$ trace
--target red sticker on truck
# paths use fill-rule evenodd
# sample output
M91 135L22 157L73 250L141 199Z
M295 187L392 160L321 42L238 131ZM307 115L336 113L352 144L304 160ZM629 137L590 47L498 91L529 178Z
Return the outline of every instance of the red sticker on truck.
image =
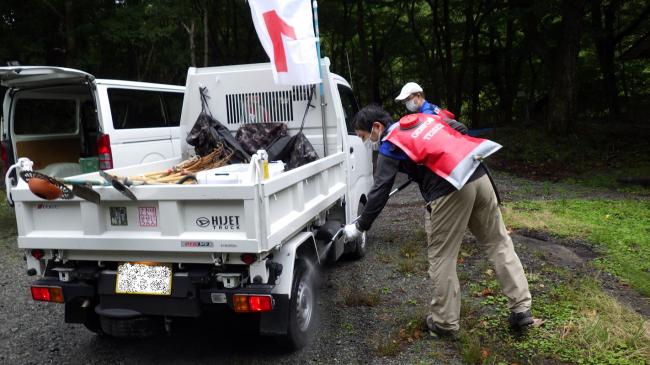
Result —
M139 225L142 227L157 227L157 211L156 207L139 207Z

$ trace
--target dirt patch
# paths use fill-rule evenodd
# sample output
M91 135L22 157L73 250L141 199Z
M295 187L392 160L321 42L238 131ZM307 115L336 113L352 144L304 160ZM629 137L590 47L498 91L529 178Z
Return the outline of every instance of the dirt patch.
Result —
M518 230L510 236L516 241L530 248L536 249L543 253L546 260L551 263L558 266L571 269L576 269L585 265L585 264L599 256L595 249L587 244L576 241L558 239L551 236L544 232L532 230Z
M548 262L560 267L597 276L601 283L603 290L628 307L647 318L650 318L650 299L643 296L627 285L621 282L614 276L608 273L599 271L591 265L591 261L600 256L598 252L586 242L554 238L547 233L533 230L519 230L511 235L513 241L524 246L529 249L535 250L541 254L544 261Z
M602 287L605 292L614 297L619 301L643 316L648 319L650 319L650 298L643 297L636 291L625 284L620 282L616 277L608 273L602 273L601 276Z

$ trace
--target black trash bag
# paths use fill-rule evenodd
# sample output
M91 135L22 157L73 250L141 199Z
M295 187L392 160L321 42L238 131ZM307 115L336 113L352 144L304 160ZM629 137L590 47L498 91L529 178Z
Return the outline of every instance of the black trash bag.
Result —
M265 123L255 123L243 124L238 130L235 136L236 141L240 144L245 151L252 155L261 149L266 149L276 139L287 135L287 125L284 123L278 123L269 122Z
M316 151L305 135L301 132L291 138L294 138L293 148L289 156L288 160L283 160L287 165L286 169L290 170L295 168L320 159Z
M281 160L287 164L286 171L303 165L318 159L318 155L313 146L302 132L304 127L305 119L309 109L314 91L316 86L312 86L309 92L307 105L302 120L300 129L295 136L280 135L267 146L267 151L270 161L276 161Z
M194 147L197 154L202 157L207 155L217 148L220 143L233 152L230 163L246 163L250 161L250 156L240 145L235 139L227 128L218 121L212 117L209 107L207 103L208 96L206 87L200 87L200 93L202 104L202 110L186 139L186 142Z

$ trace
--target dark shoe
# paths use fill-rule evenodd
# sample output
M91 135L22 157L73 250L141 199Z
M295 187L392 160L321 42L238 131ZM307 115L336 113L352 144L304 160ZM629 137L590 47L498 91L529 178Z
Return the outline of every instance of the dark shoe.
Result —
M524 312L516 313L512 312L509 317L508 320L510 327L517 329L522 329L533 324L534 320L531 312L532 311L528 310Z
M426 318L426 325L429 330L434 334L441 338L449 339L455 341L459 339L459 331L455 330L445 329L438 326L429 315Z

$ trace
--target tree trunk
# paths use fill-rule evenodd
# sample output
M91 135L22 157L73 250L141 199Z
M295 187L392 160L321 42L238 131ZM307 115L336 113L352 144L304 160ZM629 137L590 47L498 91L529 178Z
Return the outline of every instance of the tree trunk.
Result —
M435 36L431 36L432 41L431 44L427 43L422 36L422 32L418 27L416 23L415 11L417 0L412 0L409 9L409 20L411 27L411 29L419 45L424 50L428 50L425 53L427 67L431 71L421 76L426 78L427 86L428 91L433 93L433 95L438 95L438 84L435 71L436 67L435 60L435 37L436 28L434 25L431 30ZM431 1L428 1L429 5L433 6Z
M506 39L504 53L504 87L502 91L500 107L502 109L500 114L502 117L502 121L508 125L512 120L514 100L517 90L517 83L515 75L516 71L513 67L513 60L512 51L514 40L514 18L509 15L506 24ZM508 12L511 12L511 5L509 4Z
M453 101L450 103L449 107L451 111L459 115L462 113L462 97L464 86L464 78L466 71L469 57L471 38L473 34L474 22L474 18L473 1L466 0L466 6L464 10L465 22L465 30L462 45L462 56L458 71L457 73L454 97Z
M209 39L208 16L208 2L204 0L203 5L203 31L204 35L203 40L203 67L208 67L209 51Z
M470 119L471 123L468 124L475 128L480 126L480 100L479 95L480 91L479 80L479 59L480 53L479 49L480 39L480 35L479 26L475 26L473 31L472 50L472 85L471 100Z
M438 72L436 72L436 65L440 65L440 70L444 69L442 51L440 29L440 25L438 11L438 0L427 0L428 3L431 9L432 23L432 34L431 38L432 58L432 65L431 70L433 86L433 95L435 96L429 99L434 101L438 104L442 103L438 100L442 100L443 90L446 89L442 87L443 82L439 82L438 76ZM446 79L443 72L442 80Z
M620 112L618 97L618 91L614 60L615 51L614 30L614 19L618 1L614 0L609 1L605 8L604 23L602 17L602 0L592 0L592 33L599 60L602 76L604 97L609 108L608 119L616 118Z
M357 30L359 38L360 50L361 57L360 59L361 63L360 68L362 70L366 70L367 74L365 80L361 78L363 86L365 87L365 102L373 101L373 90L372 86L373 82L371 67L369 60L369 53L364 16L364 7L363 0L357 0Z
M452 58L451 40L450 27L449 0L443 0L443 9L444 39L444 46L445 54L443 71L446 72L445 78L446 94L447 103L450 104L448 108L457 113L456 106L451 104L454 102L454 76Z
M584 10L584 0L562 0L562 40L554 53L554 58L552 70L552 86L549 95L549 107L547 119L547 128L549 132L560 133L567 133L571 127L570 122L576 115L577 86L576 77L578 54L580 47L580 42Z
M65 24L66 44L66 49L65 54L66 66L74 66L75 59L76 53L76 44L74 15L73 2L72 0L66 0L64 4L64 20Z
M195 27L195 23L194 20L192 20L189 27L183 22L181 23L184 28L188 34L189 39L190 53L190 66L192 67L196 67L196 48L194 38Z

